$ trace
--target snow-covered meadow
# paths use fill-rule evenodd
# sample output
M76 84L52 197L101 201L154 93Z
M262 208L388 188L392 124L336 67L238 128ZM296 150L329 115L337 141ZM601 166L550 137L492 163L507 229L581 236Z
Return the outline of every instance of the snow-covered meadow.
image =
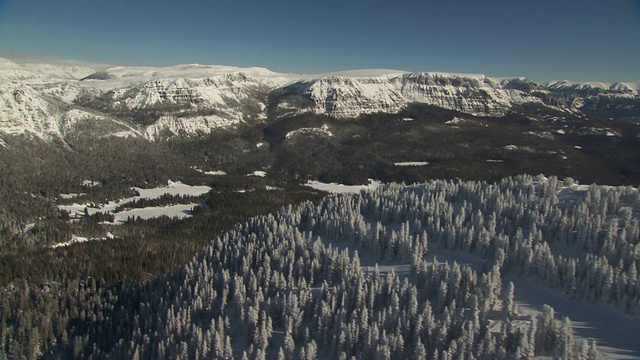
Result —
M348 185L336 183L324 183L319 181L313 180L308 181L305 185L314 189L331 193L358 193L364 190L373 190L377 188L382 185L380 182L369 178L368 184L356 185Z
M117 211L118 207L142 199L157 199L166 194L178 196L199 196L208 193L212 188L203 185L197 186L193 186L177 182L169 181L167 186L146 189L134 187L138 195L131 197L117 200L102 204L80 204L76 203L68 205L58 205L59 209L70 213L72 219L77 218L82 218L86 214L90 215L98 213L108 213L114 216L114 224L121 224L127 221L130 217L137 218L146 219L164 216L182 218L189 217L191 209L199 204L196 203L154 207L149 207L129 209L121 211ZM63 194L62 197L67 198L74 194Z

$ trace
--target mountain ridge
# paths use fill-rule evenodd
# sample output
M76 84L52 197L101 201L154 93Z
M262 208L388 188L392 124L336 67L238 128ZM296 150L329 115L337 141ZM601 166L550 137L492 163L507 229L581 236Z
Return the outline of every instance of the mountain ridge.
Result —
M639 84L628 82L617 83L556 81L539 83L521 77L499 78L476 74L456 74L437 72L408 72L386 69L363 69L312 75L279 73L260 67L243 68L234 66L189 64L163 67L143 66L119 66L101 69L40 64L22 64L0 58L0 88L2 100L0 104L0 133L7 135L23 134L44 139L63 138L74 130L63 124L85 122L89 118L84 115L77 120L69 120L80 110L96 113L95 119L111 123L107 127L118 133L135 129L130 135L154 140L162 136L174 136L206 134L221 128L234 128L244 123L253 124L267 121L271 118L310 113L345 119L373 113L397 113L412 103L421 103L478 116L503 116L522 104L533 103L581 117L596 116L636 120L640 112ZM108 136L112 133L102 133L98 136Z

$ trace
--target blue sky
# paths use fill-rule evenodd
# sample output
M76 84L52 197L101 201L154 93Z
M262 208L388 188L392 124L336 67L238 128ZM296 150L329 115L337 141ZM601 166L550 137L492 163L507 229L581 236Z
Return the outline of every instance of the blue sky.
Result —
M413 71L431 71L481 73L493 76L523 76L540 81L557 79L607 81L640 81L640 0L534 0L473 0L430 1L426 0L312 1L266 0L181 0L0 0L0 52L6 53L127 64L162 65L192 63L266 67L274 71L313 73L362 68L386 68Z

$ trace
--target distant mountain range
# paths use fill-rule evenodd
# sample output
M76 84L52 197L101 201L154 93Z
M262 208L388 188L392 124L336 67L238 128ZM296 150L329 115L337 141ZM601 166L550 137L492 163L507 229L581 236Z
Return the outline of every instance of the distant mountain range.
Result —
M102 69L89 66L71 66L40 64L20 64L0 57L0 133L7 135L22 135L48 140L80 134L91 136L141 137L152 140L174 136L195 136L209 133L221 128L229 129L247 124L257 124L301 114L322 114L338 119L356 118L364 114L383 113L396 114L413 103L425 104L482 117L486 116L499 117L511 113L522 113L521 106L533 104L581 118L604 118L636 123L640 123L640 84L627 82L612 83L556 81L544 84L521 78L493 78L482 75L435 73L408 73L392 70L361 70L319 75L287 74L273 72L267 69L192 64L164 67L115 67Z

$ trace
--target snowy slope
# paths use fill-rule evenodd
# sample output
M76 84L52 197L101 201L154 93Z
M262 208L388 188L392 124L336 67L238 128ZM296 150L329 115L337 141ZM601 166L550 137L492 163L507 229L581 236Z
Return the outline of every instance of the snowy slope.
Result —
M54 137L62 138L81 129L91 129L100 131L99 136L140 136L139 132L126 122L109 117L91 113L80 109L67 108L60 102L43 92L23 83L15 82L0 83L0 132L9 135L22 135L33 136L43 139L50 139Z
M604 83L606 82L573 82L565 80L563 81L553 81L548 83L547 85L549 89L557 91L575 93L585 95L608 94L625 95L631 97L638 97L640 93L640 83L628 82Z
M161 116L154 124L147 126L144 130L144 137L150 140L154 140L162 137L166 135L175 136L185 136L202 135L210 133L216 129L228 128L240 123L243 120L240 118L241 114L235 113L231 113L224 117L215 115L180 117L174 116Z
M0 58L0 81L18 81L26 83L45 83L63 81L78 80L97 71L92 67L79 65L71 66L59 66L48 64L28 63L24 64L20 64L5 58Z
M0 83L0 127L4 133L13 135L28 132L39 134L40 133L58 132L58 126L55 114L60 114L39 93L30 87L17 83L13 82L11 83Z

